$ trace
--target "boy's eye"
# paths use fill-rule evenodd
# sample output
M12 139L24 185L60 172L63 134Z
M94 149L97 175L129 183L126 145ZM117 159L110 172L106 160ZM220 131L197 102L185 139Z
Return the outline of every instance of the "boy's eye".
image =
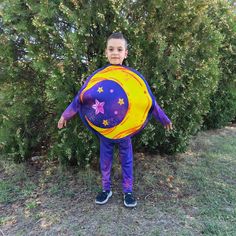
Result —
M114 50L111 48L108 50L111 52Z
M121 49L118 49L119 52L123 51L123 49L119 48Z

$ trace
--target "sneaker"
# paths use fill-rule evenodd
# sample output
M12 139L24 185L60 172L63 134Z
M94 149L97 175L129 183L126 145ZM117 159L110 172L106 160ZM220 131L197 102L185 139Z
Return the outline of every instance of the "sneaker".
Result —
M109 191L107 191L103 190L102 192L97 195L95 202L96 204L100 204L101 205L107 203L107 202L112 195L112 191L107 190Z
M124 196L124 205L127 207L135 207L137 205L137 201L136 201L134 196L133 196L132 192L128 192L130 193L125 193Z

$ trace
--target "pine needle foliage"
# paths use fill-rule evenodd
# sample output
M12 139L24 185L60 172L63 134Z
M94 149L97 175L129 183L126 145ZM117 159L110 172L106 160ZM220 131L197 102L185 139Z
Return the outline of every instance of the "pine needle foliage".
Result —
M157 0L116 1L112 0L97 1L71 0L41 0L37 1L29 0L3 0L0 6L0 88L1 94L0 107L1 111L0 120L0 145L1 151L17 161L25 160L32 156L42 152L53 158L57 158L63 162L75 163L81 166L85 166L98 156L98 140L86 130L78 117L72 120L64 130L58 131L57 122L62 112L71 101L88 76L95 70L107 63L104 54L107 37L113 32L118 31L123 33L128 39L129 58L124 63L139 70L146 78L159 103L170 117L175 127L174 131L168 133L158 124L153 120L142 133L134 139L135 150L144 149L155 152L174 153L184 151L191 136L197 132L204 125L208 127L217 127L226 123L235 118L235 93L232 89L235 84L235 15L230 4L225 1L209 0L211 1L195 0L191 1ZM221 115L219 119L219 110Z

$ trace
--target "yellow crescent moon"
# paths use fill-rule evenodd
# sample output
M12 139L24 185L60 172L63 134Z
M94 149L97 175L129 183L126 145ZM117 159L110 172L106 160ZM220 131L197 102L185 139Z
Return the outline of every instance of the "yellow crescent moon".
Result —
M123 138L139 130L143 125L147 118L150 109L152 105L152 99L145 83L136 73L127 68L120 66L109 66L95 74L90 80L85 89L80 93L80 99L83 103L83 94L92 87L99 82L106 80L111 80L117 82L124 90L128 98L129 104L128 110L124 119L118 125L111 128L102 128L98 127L91 123L87 117L85 118L89 125L95 130L107 138L112 139L118 139Z

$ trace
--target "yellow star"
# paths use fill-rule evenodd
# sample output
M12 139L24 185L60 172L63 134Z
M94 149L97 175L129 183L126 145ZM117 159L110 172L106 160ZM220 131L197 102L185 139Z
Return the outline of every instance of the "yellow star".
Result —
M107 120L103 120L103 125L106 126L109 124Z
M123 105L124 103L124 99L119 98L118 104Z
M99 87L97 91L100 93L103 92L103 87Z

